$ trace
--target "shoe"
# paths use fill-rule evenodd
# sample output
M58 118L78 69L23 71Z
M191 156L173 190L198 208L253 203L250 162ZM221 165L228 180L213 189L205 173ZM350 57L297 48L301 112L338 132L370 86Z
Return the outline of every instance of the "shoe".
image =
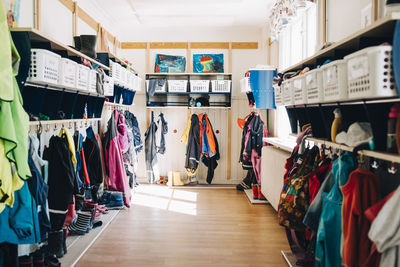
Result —
M74 41L74 48L79 51L81 50L81 40L80 36L75 36L73 37Z
M33 267L44 267L44 253L40 250L37 251L32 254L33 258Z
M85 235L90 227L90 222L92 215L90 211L79 211L77 212L78 216L77 219L71 223L68 227L68 229L71 235Z
M236 189L239 191L243 191L251 188L246 184L246 183L242 181L241 183L236 185Z
M55 255L57 258L61 258L64 256L63 243L63 231L62 229L60 230L49 232L48 236L47 253L47 254L51 255Z
M81 35L80 37L81 47L80 52L94 59L96 58L96 49L97 35Z
M20 267L33 267L33 260L32 256L20 256L22 257L18 257L18 262Z
M256 184L252 184L253 199L259 199L258 190L258 185Z
M104 195L107 192L108 196L106 197L105 198L109 201L105 203L102 202L102 204L105 204L108 209L121 209L124 207L123 196L122 192L113 191L109 191L105 191Z
M63 239L62 246L64 255L67 254L67 243L66 245L67 234L68 230L67 232L67 227L63 227L62 232L63 230Z
M53 255L47 255L44 261L44 266L51 267L61 267L61 264L57 258Z
M259 185L257 186L258 194L258 199L261 200L266 200L265 196L262 194L261 189L261 185Z

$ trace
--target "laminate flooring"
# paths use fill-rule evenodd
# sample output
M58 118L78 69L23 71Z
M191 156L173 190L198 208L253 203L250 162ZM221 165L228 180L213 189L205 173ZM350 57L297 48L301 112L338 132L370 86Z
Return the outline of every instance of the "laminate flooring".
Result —
M136 189L133 198L131 208L120 212L110 225L87 251L76 266L94 267L105 266L183 266L187 267L196 266L288 266L281 255L281 250L289 250L284 230L278 223L275 210L270 205L251 205L244 192L239 192L233 189L171 189L161 186L143 185Z

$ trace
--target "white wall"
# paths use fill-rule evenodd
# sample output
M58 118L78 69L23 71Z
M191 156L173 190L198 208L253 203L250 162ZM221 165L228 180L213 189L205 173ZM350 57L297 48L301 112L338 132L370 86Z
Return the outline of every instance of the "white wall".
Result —
M259 42L259 50L233 50L232 57L233 90L231 131L231 180L226 180L227 152L227 119L228 114L227 110L206 110L215 131L219 130L220 134L216 134L220 146L221 158L213 180L213 184L234 184L240 182L245 174L238 162L240 149L241 131L237 125L237 118L243 118L250 112L246 95L240 93L239 80L248 69L258 64L266 64L266 36L261 29L247 28L211 28L189 29L179 28L175 29L158 28L154 29L135 29L121 37L121 41L141 42L145 41L164 42L188 42L214 42L255 41ZM166 155L160 157L160 167L161 175L166 175L171 170L185 172L184 166L185 158L185 145L179 141L181 135L186 126L187 118L187 110L178 109L163 109L164 114L169 126L169 132L166 137L167 145ZM145 49L140 50L120 50L119 55L133 62L135 68L143 78L146 71L145 61L146 63ZM145 95L144 90L135 97L135 106L131 109L138 117L142 134L146 131ZM173 50L159 49L161 50L151 50L150 59L150 71L153 72L156 53L162 53L186 56L186 50L179 49ZM228 50L205 50L193 49L191 53L224 53L225 71L228 72ZM139 164L138 177L145 177L144 153L140 153L139 158ZM199 171L200 182L205 183L207 170L202 164ZM159 114L160 109L155 109L155 115ZM203 110L196 110L200 114ZM177 133L172 132L176 129Z

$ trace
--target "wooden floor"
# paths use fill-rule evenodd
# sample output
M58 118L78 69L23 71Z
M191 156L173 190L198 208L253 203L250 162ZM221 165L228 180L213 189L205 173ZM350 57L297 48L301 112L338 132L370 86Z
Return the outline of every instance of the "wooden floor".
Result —
M278 225L275 211L268 205L251 205L247 199L245 193L230 189L170 189L158 186L140 186L134 196L132 207L128 210L121 211L117 217L79 261L77 266L93 267L106 266L222 266L287 266L279 251L289 249L283 228Z

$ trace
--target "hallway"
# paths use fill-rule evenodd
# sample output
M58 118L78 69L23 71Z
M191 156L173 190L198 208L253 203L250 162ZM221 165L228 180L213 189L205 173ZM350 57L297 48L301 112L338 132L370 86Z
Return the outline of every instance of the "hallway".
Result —
M132 205L129 210L122 210L107 229L103 233L81 259L76 266L97 266L197 266L287 266L280 253L282 249L287 250L288 246L284 230L277 222L276 214L272 207L263 205L250 205L244 193L231 189L169 189L165 187L144 185L139 187L133 196Z

